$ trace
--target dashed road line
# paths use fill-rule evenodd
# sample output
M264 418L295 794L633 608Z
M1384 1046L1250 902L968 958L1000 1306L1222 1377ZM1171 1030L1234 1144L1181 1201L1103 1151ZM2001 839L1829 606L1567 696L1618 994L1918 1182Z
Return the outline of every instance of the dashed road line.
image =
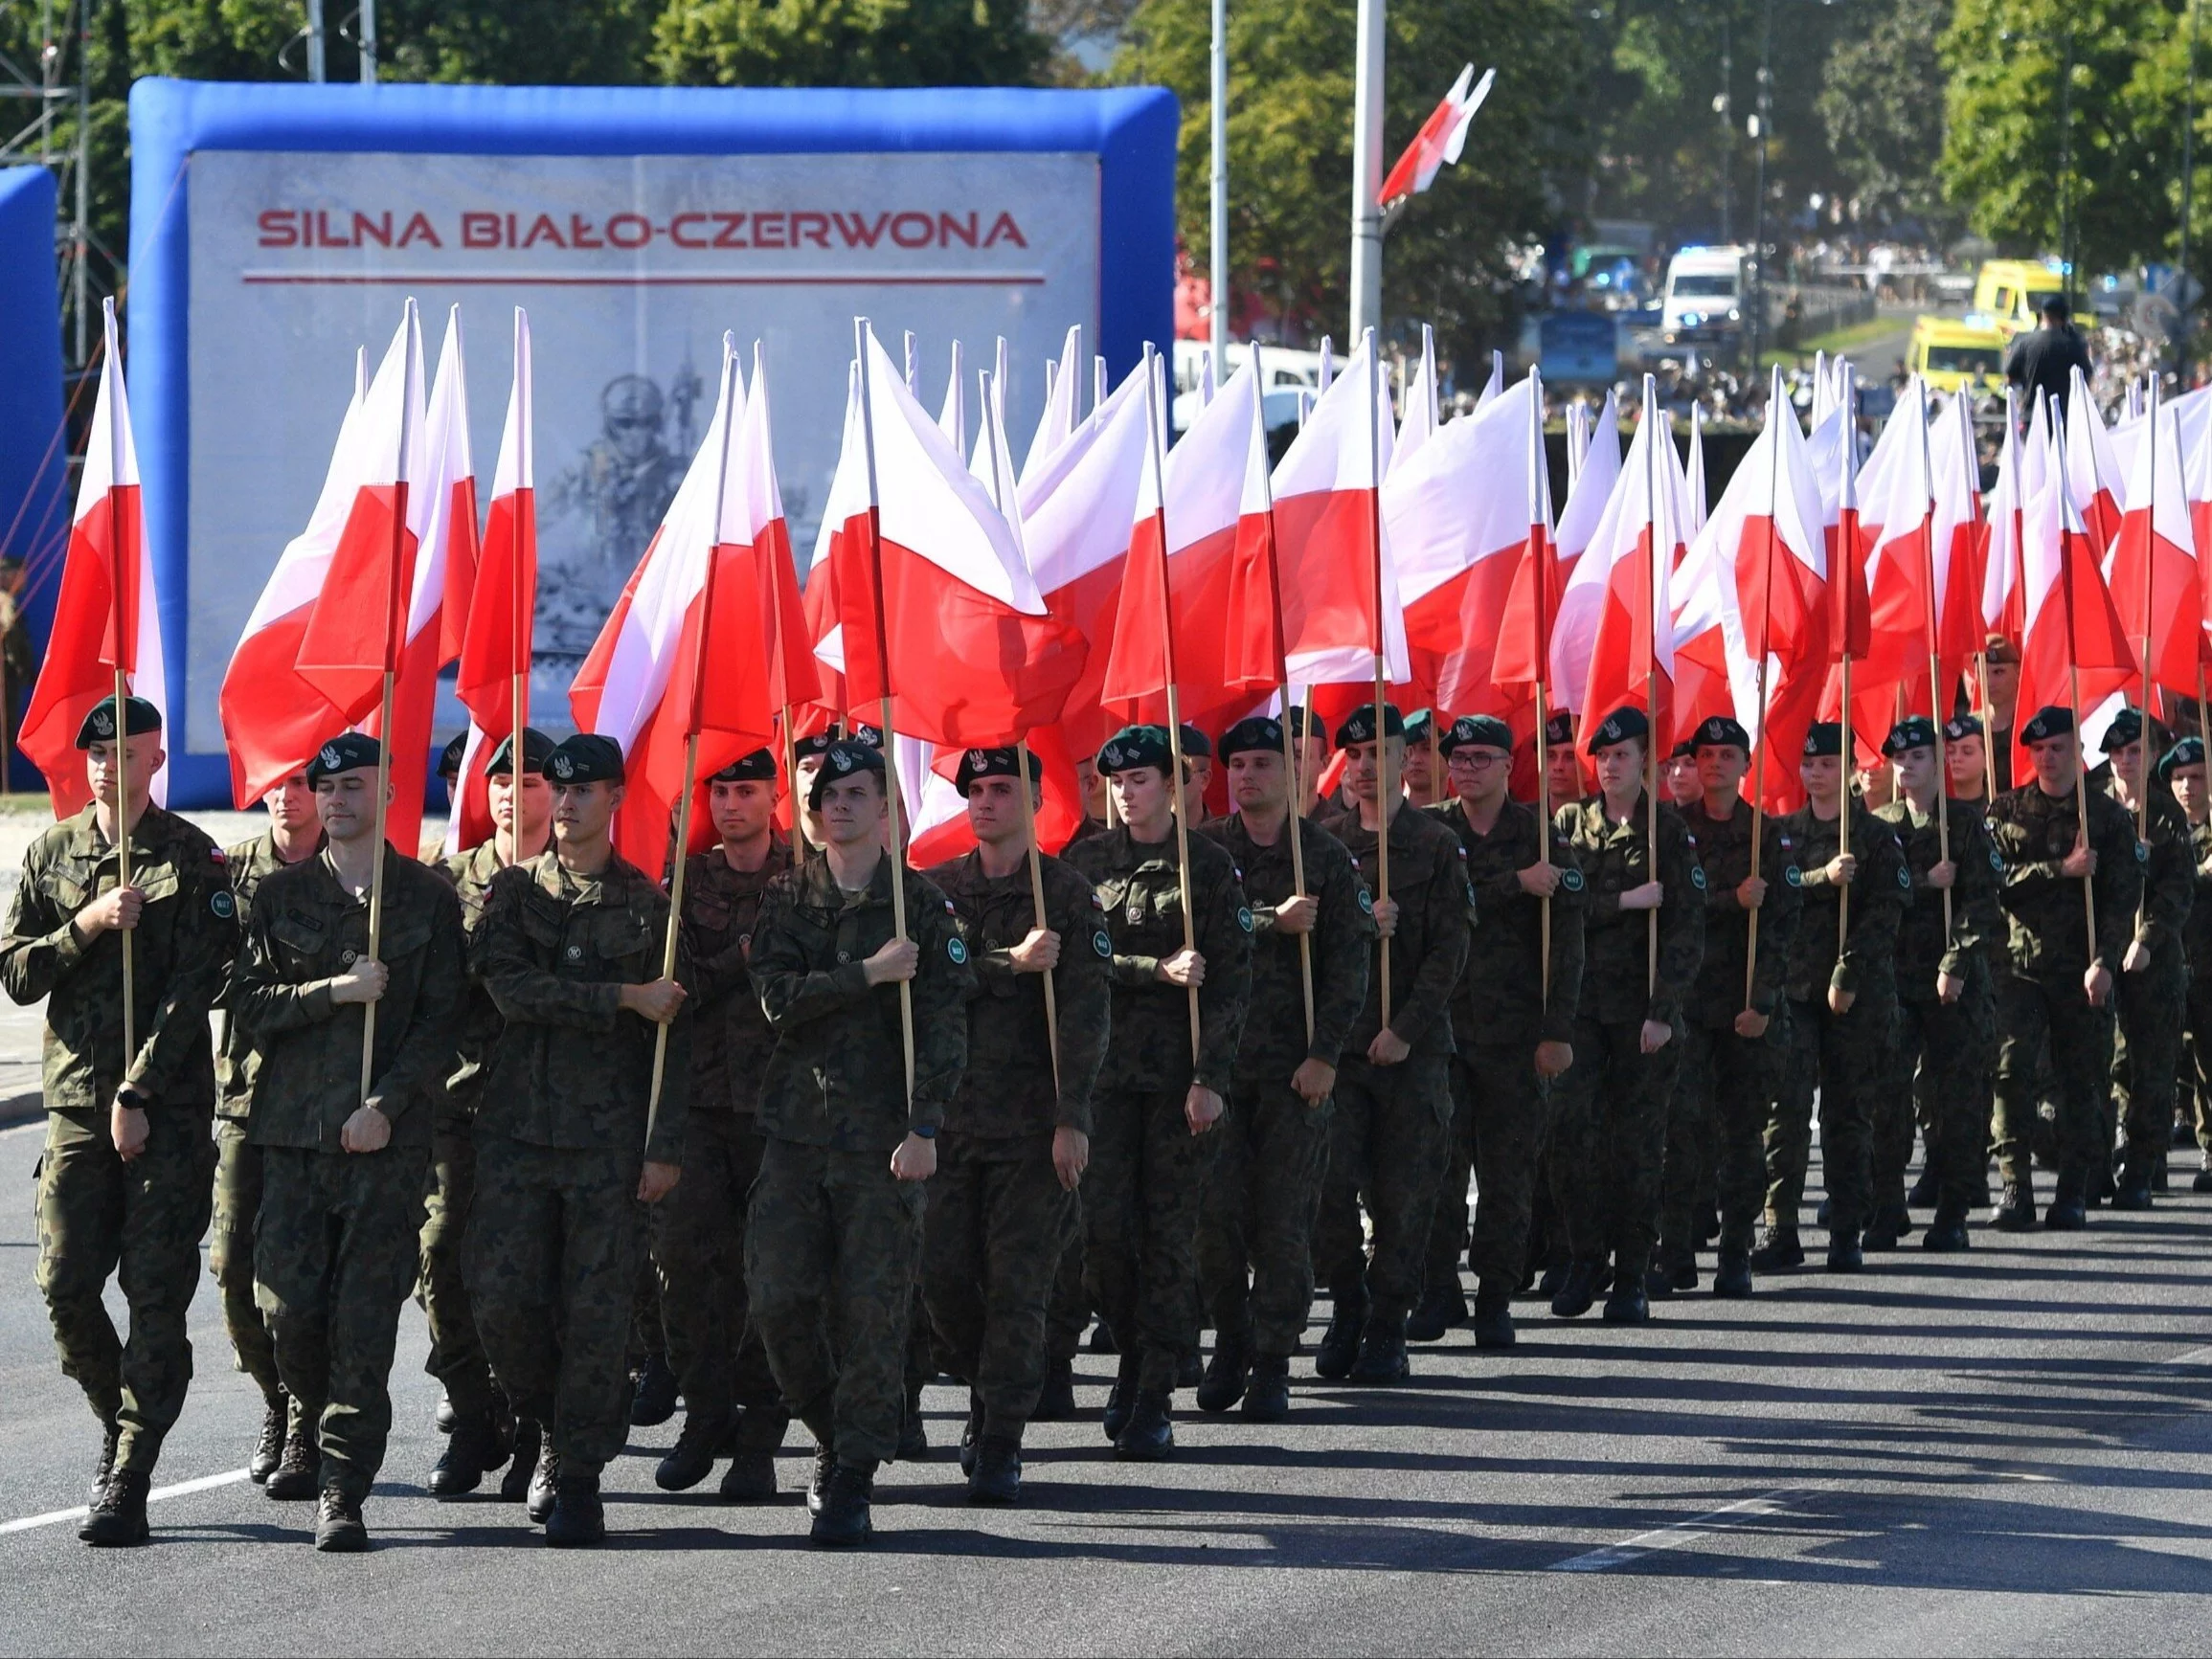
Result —
M162 1500L219 1488L247 1480L247 1471L241 1468L153 1489L147 1494L149 1502ZM82 1520L90 1513L87 1505L0 1522L0 1536Z
M1777 1513L1783 1506L1781 1500L1793 1494L1791 1488L1742 1499L1707 1513L1640 1534L1614 1545L1603 1547L1553 1564L1549 1571L1590 1573L1604 1572L1654 1553L1683 1547L1727 1528L1713 1525L1731 1517L1763 1515Z

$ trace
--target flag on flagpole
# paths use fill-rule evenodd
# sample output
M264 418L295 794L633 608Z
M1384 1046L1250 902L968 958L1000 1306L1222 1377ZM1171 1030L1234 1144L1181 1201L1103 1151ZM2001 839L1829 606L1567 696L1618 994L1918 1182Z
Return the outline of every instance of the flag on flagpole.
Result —
M1474 64L1468 63L1378 188L1377 203L1384 207L1429 189L1442 166L1459 161L1473 118L1485 100L1495 80L1496 69L1485 70L1478 83L1474 80Z
M2050 456L2043 488L2030 503L2024 520L2024 632L2017 706L2030 713L2045 706L2073 706L2074 675L2078 672L2079 714L2085 719L2106 699L2126 690L2140 671L2098 563L2092 535L2072 498L2070 482L2063 457ZM2029 722L2015 720L2015 778L2032 776L2032 761L2019 736Z
M2144 432L2136 446L2124 512L2108 565L2108 586L2129 638L2136 643L2140 667L2146 644L2149 671L2155 683L2175 695L2196 698L2201 648L2201 602L2191 516L2184 482L2179 426L2153 382Z

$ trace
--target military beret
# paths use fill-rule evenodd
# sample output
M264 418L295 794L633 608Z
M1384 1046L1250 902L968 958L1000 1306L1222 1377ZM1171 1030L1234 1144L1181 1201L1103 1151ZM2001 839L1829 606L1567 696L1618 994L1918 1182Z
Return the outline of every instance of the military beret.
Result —
M1490 715L1469 715L1456 718L1436 742L1437 751L1448 758L1459 748L1470 745L1488 748L1510 753L1513 748L1512 732L1503 721Z
M770 749L763 747L742 755L714 773L711 781L724 783L757 781L775 781L778 770L775 755Z
M1335 746L1340 749L1374 741L1376 736L1375 706L1371 703L1355 708L1338 726L1335 734ZM1386 703L1382 706L1381 725L1383 737L1404 737L1406 729L1401 711L1393 705Z
M350 731L341 733L326 742L310 759L305 769L305 779L310 788L316 786L322 777L359 769L375 767L379 762L381 750L377 740L363 733Z
M523 736L523 769L526 774L530 773L543 773L554 743L547 734L535 728L526 728ZM494 750L485 769L487 776L513 773L513 739L510 732Z
M884 748L883 732L878 727L865 723L855 723L846 740L850 742L880 751Z
M1668 756L1670 761L1694 759L1697 746L1693 738L1686 737L1677 742Z
M545 762L545 773L555 785L577 785L598 782L621 783L625 778L624 757L619 745L612 739L598 733L578 732L551 749Z
M1819 721L1812 724L1808 729L1801 751L1803 758L1829 757L1840 757L1843 750L1842 727L1839 721Z
M1551 714L1546 720L1545 738L1546 747L1572 744L1576 741L1573 717L1569 711L1562 709Z
M824 730L797 738L794 743L795 759L801 760L820 757L834 743L840 740L842 733L841 729L835 722Z
M2158 760L2156 773L2162 782L2170 782L2173 772L2184 766L2202 766L2205 761L2205 747L2201 739L2193 736L2180 739Z
M115 700L112 695L94 706L83 718L76 737L76 749L88 750L93 741L110 741L116 734ZM125 737L160 732L163 728L161 713L150 701L135 696L126 696L124 706Z
M2131 706L2122 707L2108 726L2100 744L2101 752L2110 754L2119 749L2141 742L2143 734L2143 722L2140 710Z
M468 732L464 729L447 742L440 751L436 770L440 776L457 777L465 755Z
M2020 730L2020 739L2024 746L2074 733L2076 721L2070 709L2057 706L2046 706L2036 712Z
M1999 634L1991 633L1985 639L1984 657L1988 662L2017 665L2020 661L2019 650L2007 638Z
M1594 755L1604 749L1632 740L1648 740L1650 729L1648 718L1643 710L1633 706L1625 706L1612 712L1593 732L1587 745L1588 752Z
M1928 717L1913 715L1898 722L1886 736L1882 747L1885 755L1894 757L1913 749L1934 747L1936 739L1934 727Z
M1981 739L1984 735L1983 725L1977 716L1970 714L1956 717L1945 723L1943 729L1946 742L1955 743L1968 738Z
M1712 747L1732 746L1749 751L1750 744L1748 732L1739 722L1728 716L1716 715L1707 718L1697 729L1690 741L1694 749Z
M856 739L844 739L830 745L824 752L822 767L813 779L808 792L808 805L811 810L821 811L825 790L833 782L863 773L871 773L882 780L886 769L884 756L880 750Z
M1422 708L1406 715L1404 723L1404 734L1409 745L1431 742L1435 738L1434 717L1432 709Z
M995 776L1017 778L1022 775L1022 761L1015 746L990 748L972 748L963 751L956 772L955 786L964 795L975 781ZM1031 756L1027 768L1028 774L1033 782L1039 775L1035 759Z
M1234 724L1224 732L1218 746L1218 757L1224 764L1237 753L1260 751L1281 754L1284 744L1284 729L1281 722L1271 716L1258 715L1249 717Z
M1212 742L1201 729L1185 721L1179 726L1179 735L1182 751L1186 759L1196 757L1211 759L1215 753Z
M1168 731L1164 726L1145 724L1125 727L1107 741L1098 751L1095 768L1099 774L1110 777L1123 771L1150 768L1160 771L1163 775L1171 770L1173 757Z
M1308 710L1301 706L1292 705L1283 716L1293 739L1300 739L1306 734L1308 724ZM1326 738L1325 726L1318 716L1313 719L1314 734Z

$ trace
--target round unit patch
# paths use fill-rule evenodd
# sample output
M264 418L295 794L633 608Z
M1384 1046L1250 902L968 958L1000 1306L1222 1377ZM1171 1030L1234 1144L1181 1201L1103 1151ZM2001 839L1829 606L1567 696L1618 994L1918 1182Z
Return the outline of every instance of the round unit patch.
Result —
M1702 864L1692 864L1690 871L1690 878L1693 885L1702 892L1707 889L1707 882Z
M948 957L957 965L964 964L969 957L964 942L958 936L948 938L946 947Z
M236 915L236 902L233 894L226 888L216 890L210 895L210 904L213 913L219 918L229 920Z
M1109 935L1104 930L1095 932L1093 941L1095 952L1102 958L1111 958L1113 953Z
M1253 918L1250 908L1240 907L1236 912L1238 924L1243 930L1250 934L1253 930Z
M1577 868L1569 866L1562 868L1560 876L1560 887L1569 892L1579 892L1584 889L1585 884L1583 873Z
M1784 879L1789 886L1801 888L1803 885L1803 875L1801 869L1794 864L1785 867Z

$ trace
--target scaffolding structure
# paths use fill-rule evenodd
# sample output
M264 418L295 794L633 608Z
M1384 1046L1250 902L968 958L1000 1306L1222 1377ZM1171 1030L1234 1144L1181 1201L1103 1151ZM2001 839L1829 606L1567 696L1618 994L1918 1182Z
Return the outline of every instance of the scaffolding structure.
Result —
M37 6L36 57L28 64L0 50L0 165L38 164L56 173L60 210L56 225L56 271L72 368L83 370L94 336L91 316L103 296L95 291L89 265L94 240L89 223L91 192L89 45L91 0L0 0L0 21L12 20ZM113 251L100 250L116 266ZM68 47L75 44L74 64Z

